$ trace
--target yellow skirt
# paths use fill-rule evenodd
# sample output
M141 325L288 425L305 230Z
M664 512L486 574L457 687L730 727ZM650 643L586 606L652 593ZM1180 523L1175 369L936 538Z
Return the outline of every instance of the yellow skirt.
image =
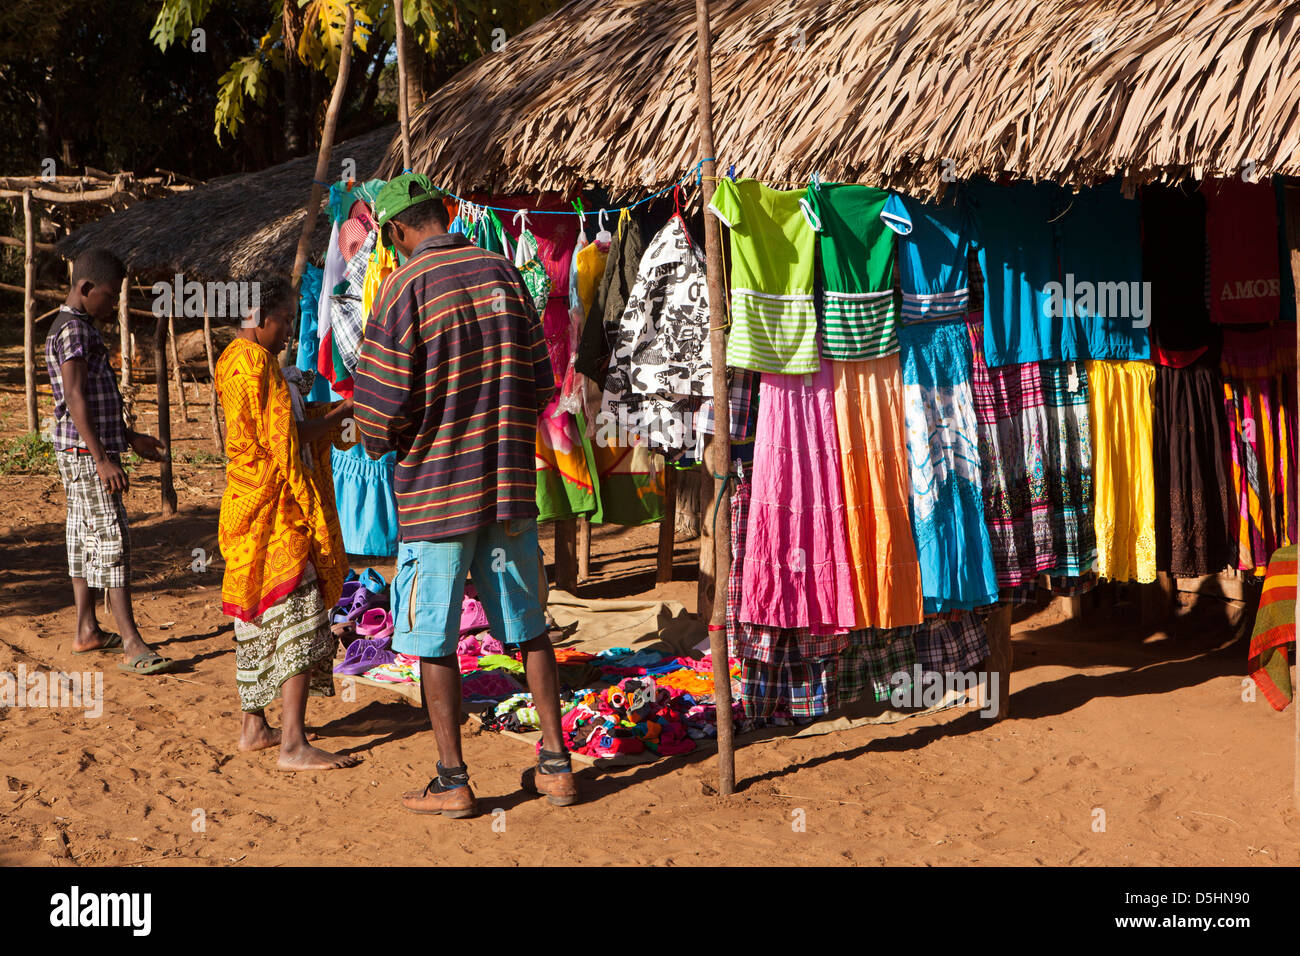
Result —
M1152 423L1155 370L1150 362L1097 360L1088 362L1091 433L1093 452L1093 501L1097 548L1097 574L1110 580L1149 583L1156 579L1155 538L1154 534L1155 506Z
M832 363L836 422L840 452L857 628L894 628L919 624L923 620L921 578L910 515L910 482L904 424L903 392L899 357L897 353L882 358Z

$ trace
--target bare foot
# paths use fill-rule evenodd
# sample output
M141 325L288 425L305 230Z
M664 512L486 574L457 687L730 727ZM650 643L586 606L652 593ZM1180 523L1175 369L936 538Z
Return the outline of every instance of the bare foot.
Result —
M357 756L330 753L314 747L305 745L291 750L282 749L278 762L278 769L285 771L303 771L340 769L358 765L361 761Z
M252 752L279 745L281 741L281 733L279 729L273 728L263 720L259 722L246 720L241 730L238 749L244 752Z
M106 632L96 624L93 630L86 632L78 632L74 638L73 652L82 653L107 648L120 646L121 641L118 635Z

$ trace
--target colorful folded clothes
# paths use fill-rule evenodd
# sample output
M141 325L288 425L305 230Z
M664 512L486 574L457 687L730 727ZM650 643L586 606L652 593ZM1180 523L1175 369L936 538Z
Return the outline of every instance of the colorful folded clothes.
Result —
M465 674L462 679L462 696L464 700L474 702L502 700L523 691L522 685L507 673L500 671L480 671Z
M420 681L420 658L400 653L395 655L393 660L366 672L364 676L372 680L387 683L408 683Z

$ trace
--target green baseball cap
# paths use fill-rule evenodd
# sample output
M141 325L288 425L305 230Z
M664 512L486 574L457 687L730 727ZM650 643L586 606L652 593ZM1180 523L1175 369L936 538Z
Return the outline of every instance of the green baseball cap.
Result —
M434 186L427 176L417 173L406 173L389 180L379 191L374 204L377 225L381 228L396 215L414 205L430 199L441 200L443 193Z

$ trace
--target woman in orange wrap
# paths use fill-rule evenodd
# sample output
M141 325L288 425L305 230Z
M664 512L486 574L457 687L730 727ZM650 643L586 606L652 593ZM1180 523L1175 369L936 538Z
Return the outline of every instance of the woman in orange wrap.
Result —
M296 312L296 295L287 280L274 276L258 279L257 305L244 317L238 336L223 352L216 366L216 387L227 418L227 484L220 508L219 543L226 565L222 588L223 612L235 619L236 678L243 716L239 748L248 752L279 745L279 768L285 770L325 770L355 765L357 758L329 753L309 745L304 726L307 697L333 695L331 664L337 640L329 628L328 610L340 597L347 561L335 507L330 457L330 442L341 443L341 425L351 414L351 400L328 407L307 407L279 367L278 355L285 346ZM278 732L267 723L264 708L278 696L283 696L283 729Z

